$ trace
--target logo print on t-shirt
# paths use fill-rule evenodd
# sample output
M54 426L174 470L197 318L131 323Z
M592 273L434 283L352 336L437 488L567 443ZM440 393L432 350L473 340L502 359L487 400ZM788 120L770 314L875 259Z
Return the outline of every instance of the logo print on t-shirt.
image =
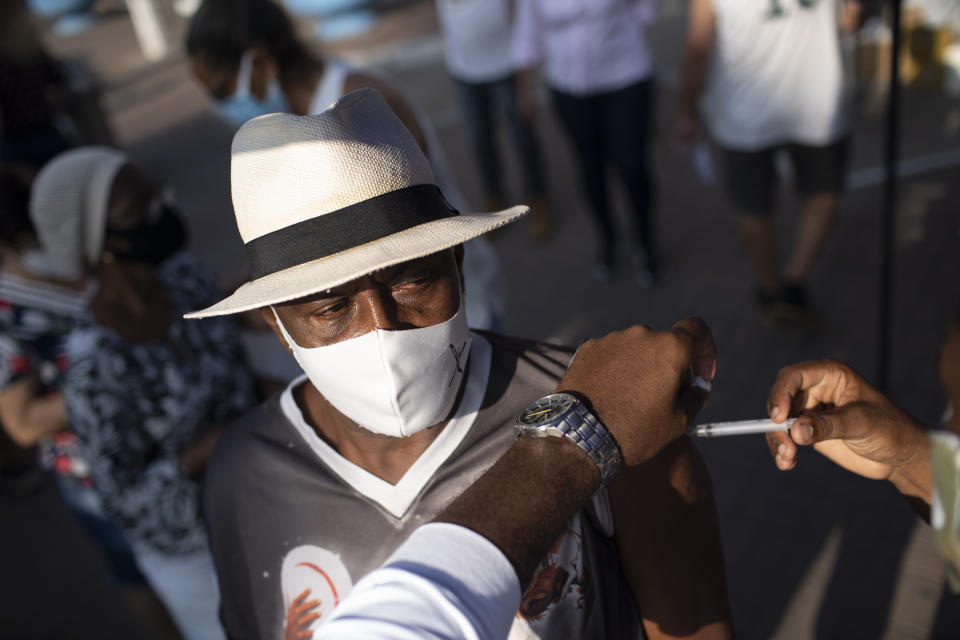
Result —
M331 615L335 607L347 597L352 589L352 582L349 573L338 555L319 547L311 545L302 545L291 550L283 560L281 572L281 585L285 614L285 627L314 631ZM314 615L318 616L311 620Z
M462 373L464 372L461 361L461 358L467 346L467 342L465 341L458 351L452 343L448 345L451 352L455 360L456 370L454 371L448 384L448 388L451 386L458 373Z
M554 543L546 557L539 566L532 582L523 595L518 614L532 622L541 621L546 617L548 610L567 598L575 607L583 609L585 599L585 591L589 586L589 578L584 566L582 530L578 521L572 529L568 527Z

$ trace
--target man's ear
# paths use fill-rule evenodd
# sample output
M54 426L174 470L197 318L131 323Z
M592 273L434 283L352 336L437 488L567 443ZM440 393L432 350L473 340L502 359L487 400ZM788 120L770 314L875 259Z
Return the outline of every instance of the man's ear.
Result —
M293 353L291 348L280 329L277 317L271 307L267 306L259 309L262 318L270 327L274 332L276 336L285 349L292 355Z

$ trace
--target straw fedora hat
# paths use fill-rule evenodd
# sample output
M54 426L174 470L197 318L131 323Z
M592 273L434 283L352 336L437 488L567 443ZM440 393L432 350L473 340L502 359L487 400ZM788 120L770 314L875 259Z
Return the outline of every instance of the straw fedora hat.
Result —
M231 153L232 197L238 229L250 260L252 279L227 298L206 309L186 314L187 319L237 313L303 297L343 284L376 270L450 248L522 217L529 208L519 205L496 213L459 213L446 202L436 185L426 157L413 138L376 90L362 89L343 96L320 114L303 117L278 113L261 116L245 123L234 136Z

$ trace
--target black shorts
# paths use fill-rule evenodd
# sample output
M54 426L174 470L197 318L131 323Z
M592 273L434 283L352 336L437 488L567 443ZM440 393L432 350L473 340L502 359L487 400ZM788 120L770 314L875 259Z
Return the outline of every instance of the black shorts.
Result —
M801 197L824 193L837 195L844 190L848 153L848 137L823 146L811 146L791 143L753 151L742 151L720 147L725 159L726 184L730 198L743 214L759 216L771 216L774 210L777 179L774 159L775 153L781 150L786 151L792 166L796 188Z

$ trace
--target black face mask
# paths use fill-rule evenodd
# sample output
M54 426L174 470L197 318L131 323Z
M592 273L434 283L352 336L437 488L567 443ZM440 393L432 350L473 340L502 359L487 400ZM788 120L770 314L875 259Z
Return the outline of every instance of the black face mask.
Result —
M111 251L116 259L159 264L184 247L186 241L186 230L176 210L165 204L154 219L127 230L106 229L106 236L122 239L126 249Z

